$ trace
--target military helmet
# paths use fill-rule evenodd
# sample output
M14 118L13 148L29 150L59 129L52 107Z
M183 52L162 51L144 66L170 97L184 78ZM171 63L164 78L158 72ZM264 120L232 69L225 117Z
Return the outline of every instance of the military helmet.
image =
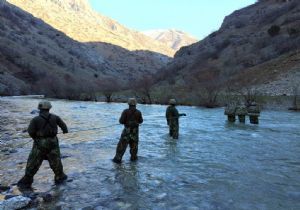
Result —
M135 98L129 98L128 101L128 105L133 106L137 105L137 102Z
M41 101L40 103L39 101L38 108L38 109L42 110L42 109L46 110L50 110L52 107L51 103L48 101Z
M176 105L176 100L174 99L170 99L169 102L170 105Z

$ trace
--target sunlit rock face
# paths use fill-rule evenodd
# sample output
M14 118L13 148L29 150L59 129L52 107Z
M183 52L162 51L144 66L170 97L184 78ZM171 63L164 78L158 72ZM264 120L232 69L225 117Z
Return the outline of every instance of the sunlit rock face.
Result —
M144 31L143 33L152 38L163 43L165 43L170 47L176 51L177 51L182 47L190 45L195 43L199 41L198 39L182 31L174 29L169 29L167 30L154 30Z

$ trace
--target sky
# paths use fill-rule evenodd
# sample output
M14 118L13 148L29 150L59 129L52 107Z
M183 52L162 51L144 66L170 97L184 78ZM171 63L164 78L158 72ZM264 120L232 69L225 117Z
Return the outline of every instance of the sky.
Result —
M236 10L252 4L256 2L256 0L89 0L93 8L100 13L117 21L127 27L139 31L158 29L177 29L186 32L199 39L202 39L220 27L223 21L224 17Z

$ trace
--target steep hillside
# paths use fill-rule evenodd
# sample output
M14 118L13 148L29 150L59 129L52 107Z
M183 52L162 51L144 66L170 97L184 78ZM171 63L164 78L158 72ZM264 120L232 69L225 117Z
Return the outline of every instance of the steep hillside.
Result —
M153 40L146 36L136 31L131 30L123 26L117 22L94 11L90 6L87 0L11 0L7 1L11 3L41 19L55 28L63 32L70 37L81 42L101 42L113 44L132 51L139 50L146 50L156 52L165 55L172 56L175 52L165 45L159 42L153 42Z
M175 51L162 43L154 41L150 38L138 32L130 30L115 21L100 14L92 10L87 0L7 0L11 3L41 19L54 28L64 33L71 38L79 42L84 43L90 48L98 52L99 56L108 62L112 68L119 72L118 76L129 81L135 80L146 74L150 75L155 74L158 70L166 65L170 60L169 56L173 56Z
M90 85L82 85L90 81L97 82L95 75L102 78L116 75L118 72L112 68L98 52L84 44L79 43L67 37L62 33L54 29L38 19L14 6L7 3L1 0L0 9L0 95L7 94L38 93L46 90L53 93L56 92L64 93L59 88L67 88L71 92L75 92L81 88L83 93L85 91L83 87L90 88ZM63 87L64 83L69 86Z
M283 1L265 0L237 11L226 17L220 29L213 33L203 40L188 47L184 47L176 53L175 58L172 63L167 66L166 71L160 78L166 81L158 85L161 87L168 87L171 91L186 95L194 93L194 99L204 88L209 94L218 89L237 89L255 87L259 89L262 93L275 94L292 94L292 84L300 84L299 74L295 74L300 71L299 59L300 41L300 1L296 0Z
M168 29L170 30L154 30L144 31L143 33L148 36L159 42L165 43L170 47L176 51L178 51L181 47L190 45L196 43L198 40L190 35L182 31L177 30L173 29Z
M105 85L113 86L111 81L115 81L113 89L117 86L116 84L124 85L145 75L152 75L169 61L169 57L162 54L143 49L131 51L122 47L109 43L90 40L87 42L80 42L74 38L71 38L66 35L69 29L75 34L74 28L65 27L63 32L54 28L38 18L20 8L5 1L1 0L0 27L0 95L18 94L25 93L39 93L46 90L53 95L64 97L66 92L72 92L68 89L72 89L76 94L84 92L92 92L96 89L106 88ZM90 6L84 1L73 1L65 0L63 1L44 1L45 5L40 4L40 9L35 11L45 15L55 22L63 23L68 26L67 22L69 21L74 23L82 17L80 24L84 27L84 21L89 21L83 18ZM59 18L58 14L63 15L63 11L74 11L74 19L77 12L80 17L74 20L68 15ZM27 6L41 1L17 1ZM56 5L57 11L48 14L46 10ZM116 41L123 41L122 36L119 34L114 36ZM76 28L84 33L78 33L78 37L87 33L82 29ZM90 30L97 31L97 28L86 27ZM98 14L91 11L89 12L98 17ZM133 39L126 28L121 29L127 31L132 40ZM109 36L101 36L106 39ZM97 18L98 22L103 20ZM42 82L43 89L40 87Z

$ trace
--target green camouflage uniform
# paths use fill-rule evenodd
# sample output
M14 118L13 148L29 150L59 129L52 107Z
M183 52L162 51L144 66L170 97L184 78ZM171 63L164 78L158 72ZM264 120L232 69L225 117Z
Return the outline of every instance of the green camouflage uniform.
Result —
M58 125L63 131L63 133L69 133L66 125L61 119L61 118L53 114L51 114L47 111L41 111L39 116L32 119L28 128L28 132L34 141L32 149L28 159L26 168L25 175L18 183L19 186L31 186L34 176L37 172L42 164L43 160L48 160L49 164L55 175L55 182L58 183L62 181L68 177L64 174L60 154L60 152L58 140L56 136L58 131Z
M176 109L175 105L169 105L166 111L166 115L167 123L169 127L169 135L174 139L178 139L179 133L179 117L181 116L185 116L185 114L179 114L178 110Z
M118 163L121 162L123 156L125 152L128 145L129 143L130 148L131 160L133 161L137 160L138 145L139 139L139 126L143 121L142 115L140 111L135 108L135 106L130 106L130 108L123 111L123 112L120 118L119 123L124 125L124 128L121 135L118 145L117 144L116 154L113 160Z

